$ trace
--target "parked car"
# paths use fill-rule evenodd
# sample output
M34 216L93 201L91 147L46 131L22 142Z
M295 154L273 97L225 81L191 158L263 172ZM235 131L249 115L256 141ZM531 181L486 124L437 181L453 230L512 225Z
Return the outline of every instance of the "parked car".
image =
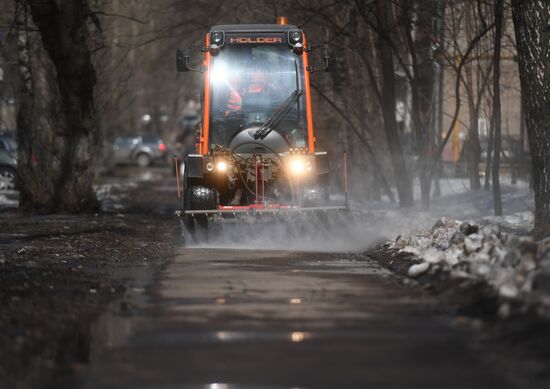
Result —
M146 136L128 137L120 137L116 139L113 145L112 160L115 165L130 164L134 164L142 167L146 167L156 163L165 163L168 161L169 151L167 145L160 137L153 135L144 135Z
M0 190L12 190L16 189L17 175L17 159L16 161L17 144L14 137L11 133L0 133Z
M6 132L0 131L0 150L8 151L9 152L13 154L17 154L17 144L14 133L12 132Z

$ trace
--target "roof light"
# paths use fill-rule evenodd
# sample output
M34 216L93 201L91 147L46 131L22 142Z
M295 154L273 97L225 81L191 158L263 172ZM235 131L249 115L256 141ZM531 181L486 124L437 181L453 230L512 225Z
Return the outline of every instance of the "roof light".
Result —
M303 32L300 30L290 30L292 31L288 31L288 42L290 46L294 49L295 53L299 55L303 52L304 48L303 40L304 40L303 36Z
M301 42L302 38L302 35L300 31L298 31L294 30L296 31L291 31L289 34L289 38L291 43L294 44Z
M210 34L210 43L218 46L222 46L224 42L224 36L223 32L217 31L212 31Z
M281 25L287 25L288 23L288 18L284 16L278 16L276 19L276 24Z

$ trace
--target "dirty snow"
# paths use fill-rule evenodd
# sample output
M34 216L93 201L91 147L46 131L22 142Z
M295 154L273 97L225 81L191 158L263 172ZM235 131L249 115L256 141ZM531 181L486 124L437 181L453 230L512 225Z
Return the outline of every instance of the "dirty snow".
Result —
M538 242L526 233L517 233L528 227L532 227L533 217L531 212L525 211L502 217L487 217L467 222L444 217L438 220L432 228L418 230L413 234L399 236L388 243L388 247L404 253L410 253L421 262L410 267L408 276L417 277L426 272L447 271L454 278L465 279L469 278L483 280L493 287L503 299L516 299L539 304L546 311L550 313L550 238ZM501 313L507 310L502 308Z

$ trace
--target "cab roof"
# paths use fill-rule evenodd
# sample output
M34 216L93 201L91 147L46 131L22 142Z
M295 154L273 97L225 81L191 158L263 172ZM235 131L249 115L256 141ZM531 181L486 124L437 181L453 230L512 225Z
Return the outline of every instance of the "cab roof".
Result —
M285 24L286 25L274 24L233 24L231 25L222 25L212 26L210 30L211 31L236 32L286 32L286 31L298 29L295 25Z

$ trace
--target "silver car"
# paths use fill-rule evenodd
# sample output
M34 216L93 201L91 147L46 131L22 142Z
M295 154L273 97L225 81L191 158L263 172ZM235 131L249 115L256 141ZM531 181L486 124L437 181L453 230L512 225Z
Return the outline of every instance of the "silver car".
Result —
M167 146L160 137L152 135L128 137L120 137L116 139L113 145L113 154L112 156L114 164L118 165L127 164L134 164L142 167L146 167L156 163L167 163L169 152Z

